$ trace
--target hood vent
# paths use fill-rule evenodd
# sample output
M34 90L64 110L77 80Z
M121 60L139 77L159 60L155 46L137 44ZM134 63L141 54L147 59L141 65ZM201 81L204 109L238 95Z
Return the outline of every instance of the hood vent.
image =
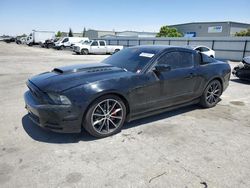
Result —
M96 67L80 68L74 68L65 70L65 69L59 68L55 68L54 67L53 72L60 74L67 73L72 73L85 71L89 73L98 72L108 71L112 70L111 66L99 66L101 67Z
M98 68L90 68L86 71L90 73L93 72L100 72L112 70L111 68L107 67L102 67Z

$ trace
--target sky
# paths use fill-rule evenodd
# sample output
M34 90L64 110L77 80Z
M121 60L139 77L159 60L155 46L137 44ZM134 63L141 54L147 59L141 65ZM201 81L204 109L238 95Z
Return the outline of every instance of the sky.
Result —
M69 28L74 32L82 32L84 27L88 29L109 30L122 31L126 30L158 32L161 26L191 22L216 21L233 21L246 23L250 23L250 0L209 0L205 1L197 0L124 0L63 0L0 0L0 35L6 34L7 35L29 34L33 29L37 30L64 31L68 32Z

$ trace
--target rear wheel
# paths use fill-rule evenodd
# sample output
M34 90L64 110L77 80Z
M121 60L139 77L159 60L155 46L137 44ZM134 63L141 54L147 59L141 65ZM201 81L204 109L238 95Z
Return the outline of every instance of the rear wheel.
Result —
M58 48L61 50L65 49L65 45L64 47L63 45Z
M96 137L101 138L109 136L119 132L123 125L125 120L126 114L126 108L123 101L118 97L114 95L107 95L97 99L90 107L86 114L83 127L92 135Z
M222 94L222 86L219 80L214 80L209 83L204 91L200 102L201 106L206 107L204 108L209 108L213 107L219 102L221 94Z
M82 49L81 52L82 55L88 55L89 51L86 49Z
M48 43L47 48L53 48L53 44L49 44Z

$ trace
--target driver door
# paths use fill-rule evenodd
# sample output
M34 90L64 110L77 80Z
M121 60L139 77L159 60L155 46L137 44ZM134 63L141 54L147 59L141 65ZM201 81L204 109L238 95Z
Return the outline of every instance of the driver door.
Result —
M196 67L194 63L194 54L189 51L171 51L173 52L168 52L162 55L157 61L157 65L164 64L170 66L170 70L168 71L158 73L158 77L160 81L162 89L160 100L161 104L165 107L176 105L192 100L195 94L195 87L197 83L197 72Z

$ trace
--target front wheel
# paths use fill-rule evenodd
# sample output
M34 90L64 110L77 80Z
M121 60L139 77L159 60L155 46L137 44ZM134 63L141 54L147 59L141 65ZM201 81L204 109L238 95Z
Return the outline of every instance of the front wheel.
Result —
M222 86L219 80L214 80L209 83L204 91L200 101L201 106L206 107L204 108L209 108L213 107L219 102L221 94L222 94Z
M126 115L126 108L123 101L118 97L114 95L106 95L95 100L88 110L84 119L83 126L92 136L100 138L106 137L114 134L120 131L124 123Z
M81 52L82 55L88 55L89 52L88 49L82 49Z
M59 50L64 50L65 49L65 45L64 47L63 45L59 47Z

